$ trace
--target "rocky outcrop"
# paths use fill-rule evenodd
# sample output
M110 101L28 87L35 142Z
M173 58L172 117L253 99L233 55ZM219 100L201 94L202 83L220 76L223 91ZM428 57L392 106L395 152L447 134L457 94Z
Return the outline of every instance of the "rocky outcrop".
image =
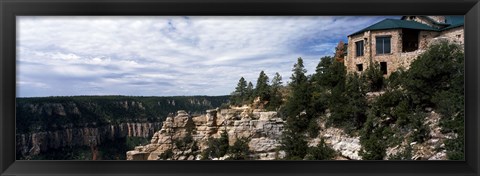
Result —
M24 134L16 134L17 142L16 146L18 153L21 153L24 158L28 158L30 156L38 155L51 149L58 149L64 147L99 145L108 140L113 140L126 137L141 137L146 138L152 136L156 130L160 128L161 123L124 123L117 125L111 125L96 127L68 128L60 130L39 132Z
M209 138L219 138L224 131L228 135L229 145L233 145L237 139L244 138L249 139L248 146L250 151L254 154L250 157L258 159L275 159L275 157L282 157L282 153L274 151L280 144L280 137L283 131L284 121L278 117L276 112L266 112L259 110L254 110L247 107L242 108L207 110L205 115L192 117L184 111L178 111L176 117L168 117L163 124L162 129L154 134L150 144L143 146L138 146L135 150L127 152L127 160L158 160L160 155L172 151L172 156L168 159L181 160L196 160L201 159L200 152L204 151L208 147L208 143ZM196 147L190 146L186 148L182 148L178 146L178 142L184 139L187 135L191 135ZM221 158L211 158L214 159L225 159L226 157Z
M363 158L359 154L361 149L360 138L359 136L352 136L345 133L343 129L331 127L326 128L325 123L326 122L320 121L318 123L320 127L319 135L315 138L309 140L308 143L310 147L316 146L320 142L322 138L325 140L325 143L339 154L334 160L360 160Z
M406 139L399 145L387 148L386 155L385 159L389 159L398 154L406 152L406 148L409 146L411 150L409 155L411 155L411 160L447 160L447 152L445 149L445 141L448 139L452 139L456 137L456 135L452 133L445 134L440 130L442 130L439 124L441 116L430 108L428 115L425 118L424 124L428 128L429 132L427 138L427 140L421 143L415 142L408 143ZM406 136L412 135L409 132Z

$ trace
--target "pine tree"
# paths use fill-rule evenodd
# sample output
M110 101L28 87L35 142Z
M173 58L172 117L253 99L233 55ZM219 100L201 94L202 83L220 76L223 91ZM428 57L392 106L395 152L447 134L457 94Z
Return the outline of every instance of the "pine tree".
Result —
M362 149L359 153L363 160L383 160L386 154L385 149L386 151L386 145L384 141L383 134L383 128L385 127L382 127L377 124L374 122L379 120L372 116L369 116L366 122L364 127L361 132L360 141L362 148Z
M303 160L303 159L307 153L308 147L308 145L305 136L301 133L286 129L283 133L282 136L282 143L280 147L281 149L285 151L286 155L284 159L289 160Z
M263 70L262 70L259 75L258 80L257 78L257 83L255 88L254 95L255 98L258 97L260 98L260 101L269 101L270 96L269 80L268 76L265 74Z
M231 98L234 105L241 105L246 101L247 95L247 83L243 77L241 77L234 92L232 94Z
M282 96L280 90L282 86L282 79L281 75L277 72L273 78L270 92L271 92L270 96L270 100L269 105L267 109L272 110L276 110L282 103Z
M246 88L246 98L247 102L252 102L254 93L254 90L252 82L249 81L249 82Z
M287 125L294 131L304 131L308 125L309 119L305 113L301 113L306 111L308 107L310 99L309 86L308 79L306 75L306 70L304 67L302 58L298 58L297 62L294 66L290 84L289 85L291 90L291 94L288 98L285 111L287 116Z

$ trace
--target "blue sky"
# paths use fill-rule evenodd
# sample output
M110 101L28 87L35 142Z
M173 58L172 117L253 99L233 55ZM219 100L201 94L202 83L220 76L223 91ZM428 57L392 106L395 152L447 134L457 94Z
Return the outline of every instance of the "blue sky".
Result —
M17 16L17 97L69 96L76 95L117 95L140 96L214 95L226 95L231 93L241 76L255 84L258 74L263 69L271 79L276 71L282 75L284 83L288 82L293 65L298 57L303 57L308 74L312 74L321 57L333 54L335 47L340 40L346 42L348 35L388 17L355 17L339 16L335 17L319 16L293 16L215 17L211 16L173 17L168 16L154 17L37 17Z

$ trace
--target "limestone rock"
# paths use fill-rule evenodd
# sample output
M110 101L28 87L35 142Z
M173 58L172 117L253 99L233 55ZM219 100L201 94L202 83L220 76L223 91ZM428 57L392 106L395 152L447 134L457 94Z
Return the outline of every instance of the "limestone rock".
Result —
M233 145L238 138L249 138L249 148L253 153L252 158L269 159L281 158L285 156L284 151L283 153L275 152L275 150L280 144L280 137L283 131L284 121L278 117L276 112L266 112L263 110L253 110L246 107L239 107L241 108L207 110L205 115L192 117L184 111L178 111L176 117L167 117L159 131L155 132L149 144L145 146L136 148L136 150L127 152L128 159L139 159L138 153L147 153L148 157L143 157L149 160L157 160L161 154L173 149L173 156L169 159L186 160L196 160L201 158L200 153L208 147L208 138L219 138L223 132L227 133L229 140L229 144ZM196 148L191 144L182 144L181 142L189 133L196 145ZM187 130L187 124L192 124L194 129ZM228 158L228 155L213 159L220 160Z

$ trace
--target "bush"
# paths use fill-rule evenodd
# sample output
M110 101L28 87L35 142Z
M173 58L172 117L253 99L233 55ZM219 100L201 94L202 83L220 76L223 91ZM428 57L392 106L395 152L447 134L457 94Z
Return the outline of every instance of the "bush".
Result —
M307 141L306 141L305 137L302 133L296 132L294 132L290 130L287 130L283 132L282 137L282 143L280 148L286 152L285 160L302 160L305 156L308 149Z
M311 119L307 129L307 134L308 132L309 137L314 138L318 136L319 134L320 128L317 122L317 118L313 118L315 119Z
M250 152L249 149L248 142L249 142L247 138L241 138L236 140L234 144L234 145L229 147L228 152L230 155L231 156L228 158L226 159L231 160L245 160L249 159Z
M383 88L384 80L383 74L381 70L380 71L380 66L378 62L374 62L376 63L370 63L370 66L366 69L364 75L363 73L363 78L367 83L368 91L373 92L379 91Z
M172 158L174 154L172 149L169 149L159 155L159 159L163 160L172 159Z
M202 158L205 159L212 157L215 158L221 157L225 155L228 151L229 147L229 142L227 133L224 131L223 133L222 131L221 137L217 139L213 138L209 138L208 141L208 148L202 154Z
M308 150L307 159L312 160L329 160L333 158L335 154L335 151L326 145L326 144L323 138L322 138L319 144L315 147L310 147Z

